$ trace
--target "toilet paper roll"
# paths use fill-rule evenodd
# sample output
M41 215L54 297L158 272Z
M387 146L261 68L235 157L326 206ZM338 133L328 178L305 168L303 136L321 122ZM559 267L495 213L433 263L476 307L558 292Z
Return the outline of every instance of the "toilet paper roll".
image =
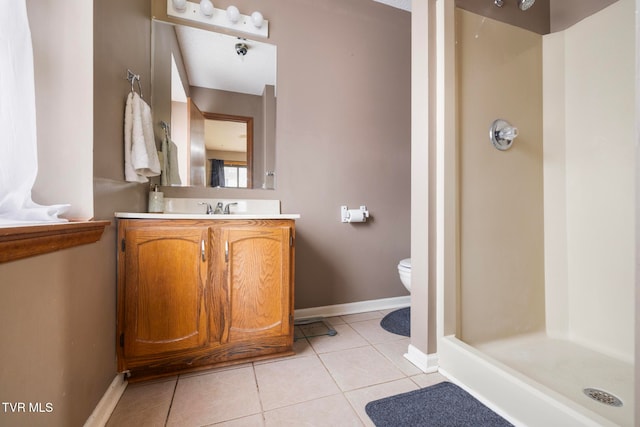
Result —
M347 213L347 222L366 222L366 219L365 212L361 210L354 209L352 210L348 210Z

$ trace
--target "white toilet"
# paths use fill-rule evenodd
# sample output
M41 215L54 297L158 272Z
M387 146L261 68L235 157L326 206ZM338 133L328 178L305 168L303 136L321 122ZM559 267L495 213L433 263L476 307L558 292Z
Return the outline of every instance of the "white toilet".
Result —
M410 293L411 289L411 258L407 258L401 260L398 265L398 270L401 282L406 288Z

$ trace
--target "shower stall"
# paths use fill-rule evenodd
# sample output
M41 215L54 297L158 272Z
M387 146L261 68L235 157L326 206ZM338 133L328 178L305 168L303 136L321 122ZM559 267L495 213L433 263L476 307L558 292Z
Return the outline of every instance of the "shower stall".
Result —
M590 2L494 0L482 0L488 4L476 10L452 6L452 2L438 1L440 108L449 115L439 122L437 166L440 170L438 229L439 356L441 369L516 424L561 426L634 426L635 274L636 114L636 0L618 0L558 30L553 27L554 2L583 6ZM521 23L534 11L551 21L549 31L535 32L500 17L510 9ZM500 119L518 129L508 133L510 147L497 149L490 139L490 126Z

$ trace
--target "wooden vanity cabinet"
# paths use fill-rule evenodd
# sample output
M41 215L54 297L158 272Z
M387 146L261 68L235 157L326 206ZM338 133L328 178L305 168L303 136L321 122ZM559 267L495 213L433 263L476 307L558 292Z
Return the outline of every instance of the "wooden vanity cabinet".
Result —
M260 226L246 227L232 225L215 229L214 240L219 245L218 252L226 255L217 259L219 264L215 271L220 275L213 280L223 288L216 295L221 296L223 315L225 326L219 329L223 332L220 342L240 342L287 335L291 328L293 312L290 308L292 298L290 286L284 285L291 283L290 253L292 245L291 226Z
M118 219L118 304L117 347L119 371L129 373L132 377L145 378L270 357L292 354L293 330L294 220L192 220Z
M122 261L120 265L124 281L121 294L125 297L122 315L122 326L120 342L125 358L133 358L168 353L201 347L207 342L207 315L205 305L205 296L208 266L208 255L206 251L209 239L209 228L200 226L174 226L167 224L160 226L138 226L135 221L128 221L126 226L122 227L121 246Z

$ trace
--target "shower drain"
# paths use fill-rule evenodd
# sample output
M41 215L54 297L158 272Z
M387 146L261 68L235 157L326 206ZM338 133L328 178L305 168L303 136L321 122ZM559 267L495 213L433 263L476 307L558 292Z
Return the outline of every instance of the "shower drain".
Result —
M592 399L609 406L619 407L623 406L623 402L617 397L605 391L597 389L591 388L585 388L582 392Z

